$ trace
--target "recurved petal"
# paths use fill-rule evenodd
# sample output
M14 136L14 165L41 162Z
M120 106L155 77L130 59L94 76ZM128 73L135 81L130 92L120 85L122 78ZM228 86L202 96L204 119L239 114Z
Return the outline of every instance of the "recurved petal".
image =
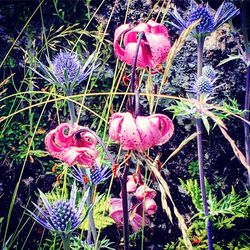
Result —
M126 32L131 29L131 28L130 24L125 24L120 26L116 29L114 37L114 52L117 57L122 61L124 61L125 54L125 50L120 46L119 42L122 35Z
M130 224L134 232L136 232L141 229L143 220L143 217L140 215L136 213L132 216L130 216ZM149 219L145 216L144 217L144 225L149 225L150 223Z
M65 162L70 166L75 164L78 163L81 165L83 165L89 167L93 165L97 156L98 156L98 152L99 151L88 148L83 147L79 148L75 147L69 147L63 151L63 153L60 159Z
M137 61L137 67L144 68L149 67L151 68L155 65L152 65L152 58L149 46L145 44L145 41L141 41L141 43L139 49ZM138 43L132 43L132 42L128 44L125 49L126 53L125 52L124 60L127 64L132 65L134 61L137 44Z
M61 147L67 147L71 145L72 143L72 136L71 136L73 129L70 125L66 123L62 123L55 129L51 131L55 135L55 139L54 139L57 144ZM67 134L65 133L67 130Z
M110 215L115 222L119 225L122 225L123 219L122 201L122 199L116 198L112 198L109 200L110 208Z
M145 33L146 38L151 51L152 59L153 63L155 66L157 65L165 62L168 54L170 50L171 46L168 36L159 34L147 33Z
M159 130L161 134L159 141L157 145L161 145L167 142L172 136L174 132L174 126L172 120L169 119L166 115L160 114L154 114L156 115L151 115L149 118L153 123L157 125Z
M148 117L138 116L136 119L136 123L137 129L140 135L141 141L141 150L145 150L157 144L159 139L160 133L156 125L149 120Z
M152 20L149 20L147 23L147 24L150 28L150 32L156 34L162 34L168 37L168 29L162 24L156 22Z
M123 121L124 117L124 113L115 113L110 117L109 124L109 136L114 140L119 142L120 140L121 125Z
M138 177L131 175L130 174L127 178L127 191L128 193L132 193L135 192L138 185Z
M145 205L145 213L149 214L147 215L151 215L155 214L158 208L156 202L155 203L154 199L150 198L146 198L144 203Z
M55 143L54 139L55 135L55 131L53 129L51 132L46 135L45 140L45 145L47 150L53 157L60 158L63 148L62 148Z
M141 148L141 143L140 136L137 130L136 123L135 125L135 120L132 115L132 114L128 112L124 114L124 119L121 126L120 141L120 143L123 149L128 150L136 150Z
M145 198L143 197L148 198L149 198L153 199L156 195L156 191L155 190L151 188L146 185L143 185L139 186L134 194L135 195L137 199L142 201Z

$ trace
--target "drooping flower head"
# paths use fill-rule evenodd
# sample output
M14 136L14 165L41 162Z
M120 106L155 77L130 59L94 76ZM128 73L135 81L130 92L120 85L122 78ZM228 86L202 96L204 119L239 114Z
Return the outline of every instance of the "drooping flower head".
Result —
M209 9L208 3L206 6L200 5L193 7L187 19L183 19L179 14L175 8L173 12L170 12L171 18L172 16L174 26L180 29L185 29L192 23L197 20L200 20L200 22L197 26L193 32L194 35L200 37L204 37L208 35L230 19L239 14L239 9L236 8L235 5L230 2L224 1L218 9L215 15L213 16Z
M89 131L84 131L84 127L80 126L76 124L70 125L66 123L59 124L59 126L48 133L45 138L45 144L48 151L52 156L61 160L66 163L70 166L77 163L85 167L89 167L93 166L98 155L98 152L96 148L97 141L95 137Z
M160 114L156 114L149 116L138 116L134 118L131 113L128 112L124 113L116 113L111 116L109 123L109 136L114 140L120 143L123 149L128 150L134 150L143 151L149 148L157 145L161 145L165 143L172 137L174 130L174 126L172 122L166 115Z
M87 214L83 215L83 210L88 194L88 190L84 195L78 207L76 205L76 198L77 188L74 182L71 192L69 200L59 200L51 204L48 200L44 193L39 190L40 196L44 206L44 209L40 208L40 207L33 203L35 207L36 207L40 214L38 215L28 210L28 211L38 223L51 231L54 231L60 234L68 234L72 232L79 227L82 222L86 218Z
M150 224L150 220L147 216L155 214L158 208L156 203L154 200L156 193L156 191L143 184L138 187L135 192L128 192L129 197L129 223L135 232L142 228L143 219L144 221L144 225L146 226ZM123 217L122 198L112 198L109 200L110 208L110 215L115 222L119 226L123 226ZM127 178L131 181L133 179ZM144 213L144 218L142 217ZM133 183L136 184L136 182Z
M138 39L138 34L143 32L144 36L140 44L138 55L137 63L137 67L144 68L148 67L150 68L154 68L165 61L171 47L169 39L168 32L167 28L162 24L160 24L152 20L151 20L146 23L141 23L133 28L130 24L125 24L118 27L115 32L114 39L114 51L117 57L122 61L130 65L132 65L135 57L135 53ZM120 46L120 42L122 35L124 35L123 42L123 47Z

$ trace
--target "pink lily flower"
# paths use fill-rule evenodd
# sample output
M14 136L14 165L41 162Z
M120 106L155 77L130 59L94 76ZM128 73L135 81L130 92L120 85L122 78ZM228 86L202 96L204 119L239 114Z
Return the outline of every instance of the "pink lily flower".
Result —
M45 144L48 151L52 156L61 160L71 166L77 163L86 167L94 166L93 165L98 155L98 151L96 149L97 140L90 132L84 131L79 133L77 132L85 127L80 126L76 124L70 125L66 123L62 123L56 128L49 132L45 138Z
M155 201L153 200L155 199L149 198L145 198L144 205L145 205L144 210L146 214L151 215L155 214L158 208L158 207Z
M118 227L123 225L123 216L122 199L120 198L112 198L109 200L110 208L110 212L109 214L113 220L114 220ZM136 232L137 231L142 227L143 217L137 212L138 205L135 206L134 209L130 209L132 208L132 204L130 202L129 206L130 208L129 219L129 223L134 231ZM144 217L144 225L149 225L150 223L149 219L145 216Z
M144 68L148 67L150 68L154 68L165 61L170 50L171 46L169 39L168 32L167 28L162 24L160 24L152 20L151 20L146 23L141 23L136 26L133 29L130 24L125 24L118 27L115 32L114 39L114 51L117 57L122 61L132 66L134 60L137 43L138 39L137 37L139 33L144 32L145 37L141 41L138 54L137 67ZM123 43L124 49L120 45L120 40L123 34L124 36Z
M138 178L137 176L129 175L127 178L127 192L130 193L134 193L136 191L138 184Z
M142 116L138 116L134 118L131 113L128 112L124 113L116 113L111 116L109 123L109 136L114 140L120 143L124 150L137 150L141 152L149 148L157 145L161 145L165 143L172 137L174 130L174 126L172 122L166 115L158 114L151 115L146 117Z
M156 192L155 190L151 188L146 185L143 185L139 186L134 194L138 200L142 201L145 198L152 199L156 196Z

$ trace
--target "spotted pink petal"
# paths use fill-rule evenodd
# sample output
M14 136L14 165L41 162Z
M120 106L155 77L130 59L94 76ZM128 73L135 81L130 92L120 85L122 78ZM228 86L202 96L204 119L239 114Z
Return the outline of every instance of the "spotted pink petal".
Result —
M120 26L115 30L114 41L114 52L118 58L122 61L125 61L126 55L126 54L125 50L121 47L119 43L121 36L129 30L131 29L131 26L128 24L124 24Z
M122 145L123 149L127 150L131 150L142 147L141 146L141 143L140 136L137 130L134 118L133 117L130 113L129 114L128 112L124 114L124 118L122 123L119 137L121 145Z
M136 119L136 121L137 129L140 135L141 141L141 151L145 150L157 144L160 136L161 136L159 130L157 126L148 119L148 117L138 116Z
M160 114L154 114L156 115L151 115L149 118L149 120L157 126L160 132L160 136L157 145L161 145L167 142L172 136L174 132L174 127L173 123L166 115Z
M143 197L152 199L156 196L156 192L155 190L151 188L146 185L143 185L139 186L134 194L138 200L142 201L145 198Z
M63 161L69 165L72 165L78 163L86 167L89 167L93 165L97 156L98 156L98 152L96 149L97 140L92 134L86 131L81 131L84 127L75 124L71 126L70 124L62 123L56 128L49 132L45 139L45 144L48 151L52 156L57 158Z
M116 29L114 39L114 51L117 57L122 61L132 66L134 60L137 43L138 39L138 35L140 32L144 32L145 36L141 41L138 54L137 67L144 68L148 67L151 68L155 68L159 64L163 63L166 59L169 52L171 46L170 43L167 28L162 24L160 24L152 20L151 20L146 23L141 23L133 28L128 24L122 25ZM122 35L124 35L123 43L122 48L119 43Z
M122 199L116 198L111 198L110 200L109 198L110 211L109 215L110 215L113 220L114 220L116 224L121 226L123 223L123 214L122 203Z
M137 176L129 175L127 178L127 191L128 193L132 193L135 192L138 185L138 178Z
M145 206L145 213L149 215L151 215L155 214L158 208L156 202L155 203L154 199L148 198L146 198L144 202Z
M161 145L165 143L170 139L173 134L174 130L174 126L171 120L166 116L161 114L157 114L146 117L141 116L133 117L132 114L127 112L128 113L116 113L111 116L109 123L109 134L112 139L120 143L123 149L128 150L137 150L142 152L147 149L156 145Z
M171 45L169 40L167 36L156 34L146 33L145 35L148 42L148 44L150 48L152 59L152 63L154 66L154 67L160 64L164 63L171 48ZM164 44L164 46L159 46L159 44Z
M142 41L140 46L139 49L137 61L137 67L144 68L148 67L152 67L151 57L151 53L149 48L150 47L146 45L144 41ZM134 61L136 50L137 45L138 44L130 42L125 48L125 56L123 61L129 65L132 65Z
M143 218L142 216L137 213L134 213L134 215L133 213L131 217L130 215L130 224L134 232L136 232L142 228ZM150 223L149 219L145 216L144 217L144 225L149 225Z
M115 113L110 117L109 124L109 135L112 139L116 141L120 141L120 132L121 128L125 113Z

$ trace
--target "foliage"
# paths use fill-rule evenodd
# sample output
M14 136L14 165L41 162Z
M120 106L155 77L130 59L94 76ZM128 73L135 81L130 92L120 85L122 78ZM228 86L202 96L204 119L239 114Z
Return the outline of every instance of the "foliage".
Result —
M103 196L95 206L93 210L94 212L94 218L96 225L97 228L99 229L103 229L113 224L115 222L110 218L109 214L109 210L108 201L110 198L111 197L107 195L103 195ZM85 231L88 230L88 219L81 224L80 228ZM96 198L98 199L99 195L97 192Z

